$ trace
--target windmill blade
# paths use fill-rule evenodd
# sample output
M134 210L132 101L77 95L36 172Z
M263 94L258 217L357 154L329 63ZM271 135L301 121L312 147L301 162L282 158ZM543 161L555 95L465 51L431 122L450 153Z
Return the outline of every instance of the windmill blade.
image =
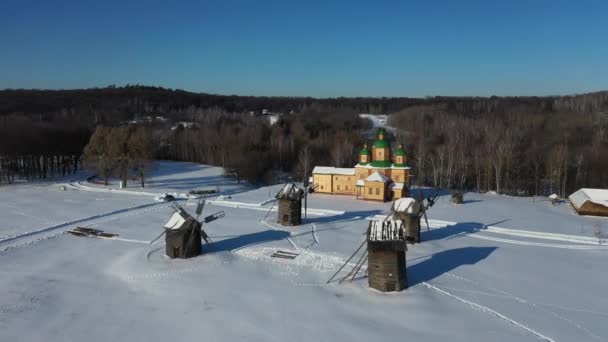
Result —
M197 217L197 222L198 220L198 219L202 213L203 210L206 202L204 199L200 199L197 206L195 213L196 211Z
M423 213L427 227L427 231L430 231L430 227L426 213L426 210L424 210Z
M211 238L208 235L202 228L202 224L200 230L201 236L204 240L205 242L210 243L212 242Z
M208 223L224 217L225 216L225 212L224 211L220 211L220 212L215 213L204 218L204 223Z
M162 230L164 231L157 237L151 241L150 242L149 244L152 244L153 243L162 237L166 232L166 230Z

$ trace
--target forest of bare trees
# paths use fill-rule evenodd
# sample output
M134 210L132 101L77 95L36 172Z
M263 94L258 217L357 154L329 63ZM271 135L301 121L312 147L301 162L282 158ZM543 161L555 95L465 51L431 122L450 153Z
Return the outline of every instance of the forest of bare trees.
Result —
M154 87L131 86L65 91L12 90L0 91L0 183L14 182L15 178L33 180L68 175L84 165L103 179L115 176L125 181L136 176L143 187L149 161L155 158L196 162L221 166L234 177L252 182L273 182L283 175L290 174L300 180L316 165L353 166L371 123L358 117L361 112L391 114L389 124L396 127L392 140L407 146L409 162L414 169L414 182L419 185L524 195L557 193L564 196L581 187L608 187L608 92L560 97L437 97L421 99L401 98L346 98L324 99L279 97L247 97L200 94ZM274 126L263 117L250 116L250 112L259 113L263 109L286 113ZM128 124L132 119L161 116L167 121L153 124ZM187 127L173 124L181 121L195 123Z
M0 185L14 183L16 179L31 181L66 176L74 173L80 168L81 155L84 147L87 143L90 135L90 129L86 127L75 126L65 122L52 123L33 121L27 118L15 116L0 118Z
M407 145L416 167L416 183L444 188L455 188L525 195L558 193L562 198L581 187L608 188L608 97L605 93L594 96L583 96L576 98L563 98L535 103L514 105L499 99L488 99L459 103L410 107L392 115L389 123L399 128L397 139Z

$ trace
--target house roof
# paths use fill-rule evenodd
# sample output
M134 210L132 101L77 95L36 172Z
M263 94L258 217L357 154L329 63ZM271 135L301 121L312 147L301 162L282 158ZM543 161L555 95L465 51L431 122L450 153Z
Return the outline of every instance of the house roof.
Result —
M372 175L368 176L365 180L367 182L386 182L390 181L390 178L389 178L383 174L376 171Z
M370 228L368 234L368 241L394 241L403 240L403 225L402 221L396 221L392 220L382 221L374 220L370 222Z
M331 167L319 166L315 166L312 172L314 174L320 174L351 175L355 175L355 169L353 168L341 168Z
M608 189L600 189L582 188L570 195L569 198L571 202L576 208L580 208L585 202L589 201L596 204L604 206L608 208Z
M404 183L400 183L402 182L398 183L393 183L391 188L394 189L403 189L404 187Z

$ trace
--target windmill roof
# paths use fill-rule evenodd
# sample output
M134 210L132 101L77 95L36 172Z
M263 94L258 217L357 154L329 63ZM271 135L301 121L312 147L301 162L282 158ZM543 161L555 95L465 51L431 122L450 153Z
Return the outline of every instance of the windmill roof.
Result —
M389 178L383 174L376 171L372 175L368 176L365 180L367 182L386 182L390 181L390 178Z
M296 200L301 199L303 194L304 194L304 190L298 188L295 184L291 183L287 183L277 194L274 198L281 199L285 199Z
M180 212L177 211L173 213L173 214L165 225L164 228L169 229L180 229L185 224L189 217L185 215Z
M370 227L368 235L368 241L394 241L403 240L403 225L402 221L389 220L385 221L374 220L370 222Z
M418 214L420 210L420 203L413 198L401 198L395 201L392 206L392 211L396 213Z

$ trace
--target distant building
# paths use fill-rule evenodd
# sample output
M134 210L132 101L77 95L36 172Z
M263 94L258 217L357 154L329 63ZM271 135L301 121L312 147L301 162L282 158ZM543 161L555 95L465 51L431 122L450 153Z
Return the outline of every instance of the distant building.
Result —
M582 188L569 196L570 202L578 214L583 215L604 216L608 216L608 189L598 189Z
M410 168L407 164L407 153L400 144L391 155L390 145L386 137L386 133L383 128L379 128L376 134L376 138L371 150L365 144L359 155L359 163L352 168L342 168L317 166L313 170L312 179L316 192L323 193L353 195L368 200L386 201L407 196L410 173Z

